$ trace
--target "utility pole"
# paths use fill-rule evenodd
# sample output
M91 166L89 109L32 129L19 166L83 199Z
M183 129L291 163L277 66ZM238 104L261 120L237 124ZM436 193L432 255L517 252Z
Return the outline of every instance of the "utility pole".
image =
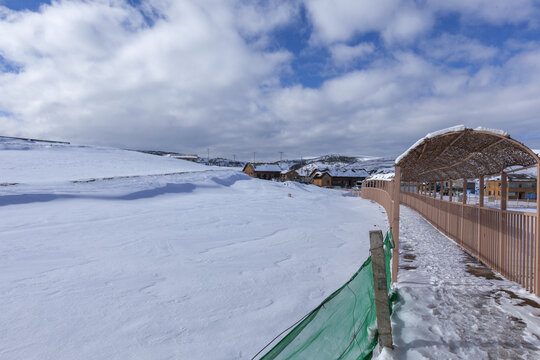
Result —
M253 163L255 163L255 158L256 152L253 152Z
M279 164L281 168L282 164L282 158L283 152L282 151L278 152L280 153L280 164Z
M209 163L209 161L210 149L208 148L207 150L208 154L207 157Z
M233 161L236 161L236 154L233 154Z

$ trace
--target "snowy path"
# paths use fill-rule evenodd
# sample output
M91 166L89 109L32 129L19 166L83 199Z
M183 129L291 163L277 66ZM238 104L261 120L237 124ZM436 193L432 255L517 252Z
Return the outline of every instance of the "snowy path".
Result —
M399 359L540 359L540 310L539 299L523 290L516 284L506 280L477 262L415 212L407 207L401 206L400 246L400 272L397 286L400 296L393 317L394 341L397 346L392 358Z

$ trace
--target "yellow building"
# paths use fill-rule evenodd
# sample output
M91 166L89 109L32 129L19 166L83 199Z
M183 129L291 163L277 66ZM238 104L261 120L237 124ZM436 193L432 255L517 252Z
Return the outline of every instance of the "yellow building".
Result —
M535 177L525 174L508 174L507 179L507 189L508 199L536 199L536 191L537 187L536 182L537 181ZM485 195L499 199L501 198L502 188L501 177L495 177L487 180L485 187Z

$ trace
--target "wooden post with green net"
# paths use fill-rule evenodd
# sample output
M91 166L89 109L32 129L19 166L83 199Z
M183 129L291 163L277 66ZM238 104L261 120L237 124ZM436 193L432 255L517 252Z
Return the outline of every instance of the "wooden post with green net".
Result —
M379 343L381 347L386 347L393 348L392 334L390 318L390 312L388 294L388 288L385 259L385 254L383 246L383 236L382 231L379 230L375 231L370 231L370 247L373 277L377 324L379 336Z

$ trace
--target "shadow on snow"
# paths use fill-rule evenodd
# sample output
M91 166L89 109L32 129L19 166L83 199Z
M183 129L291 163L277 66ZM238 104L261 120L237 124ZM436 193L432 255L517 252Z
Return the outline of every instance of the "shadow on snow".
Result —
M28 194L8 195L0 196L0 206L15 205L43 202L48 202L56 200L73 199L113 200L132 200L147 199L162 195L169 194L191 193L198 187L213 188L218 186L198 185L190 183L184 183L180 184L172 183L168 183L164 186L135 192L128 194L116 196L94 195L66 194ZM222 178L215 177L211 179L216 184L226 187L230 187L240 180L247 180L251 178L240 174Z

